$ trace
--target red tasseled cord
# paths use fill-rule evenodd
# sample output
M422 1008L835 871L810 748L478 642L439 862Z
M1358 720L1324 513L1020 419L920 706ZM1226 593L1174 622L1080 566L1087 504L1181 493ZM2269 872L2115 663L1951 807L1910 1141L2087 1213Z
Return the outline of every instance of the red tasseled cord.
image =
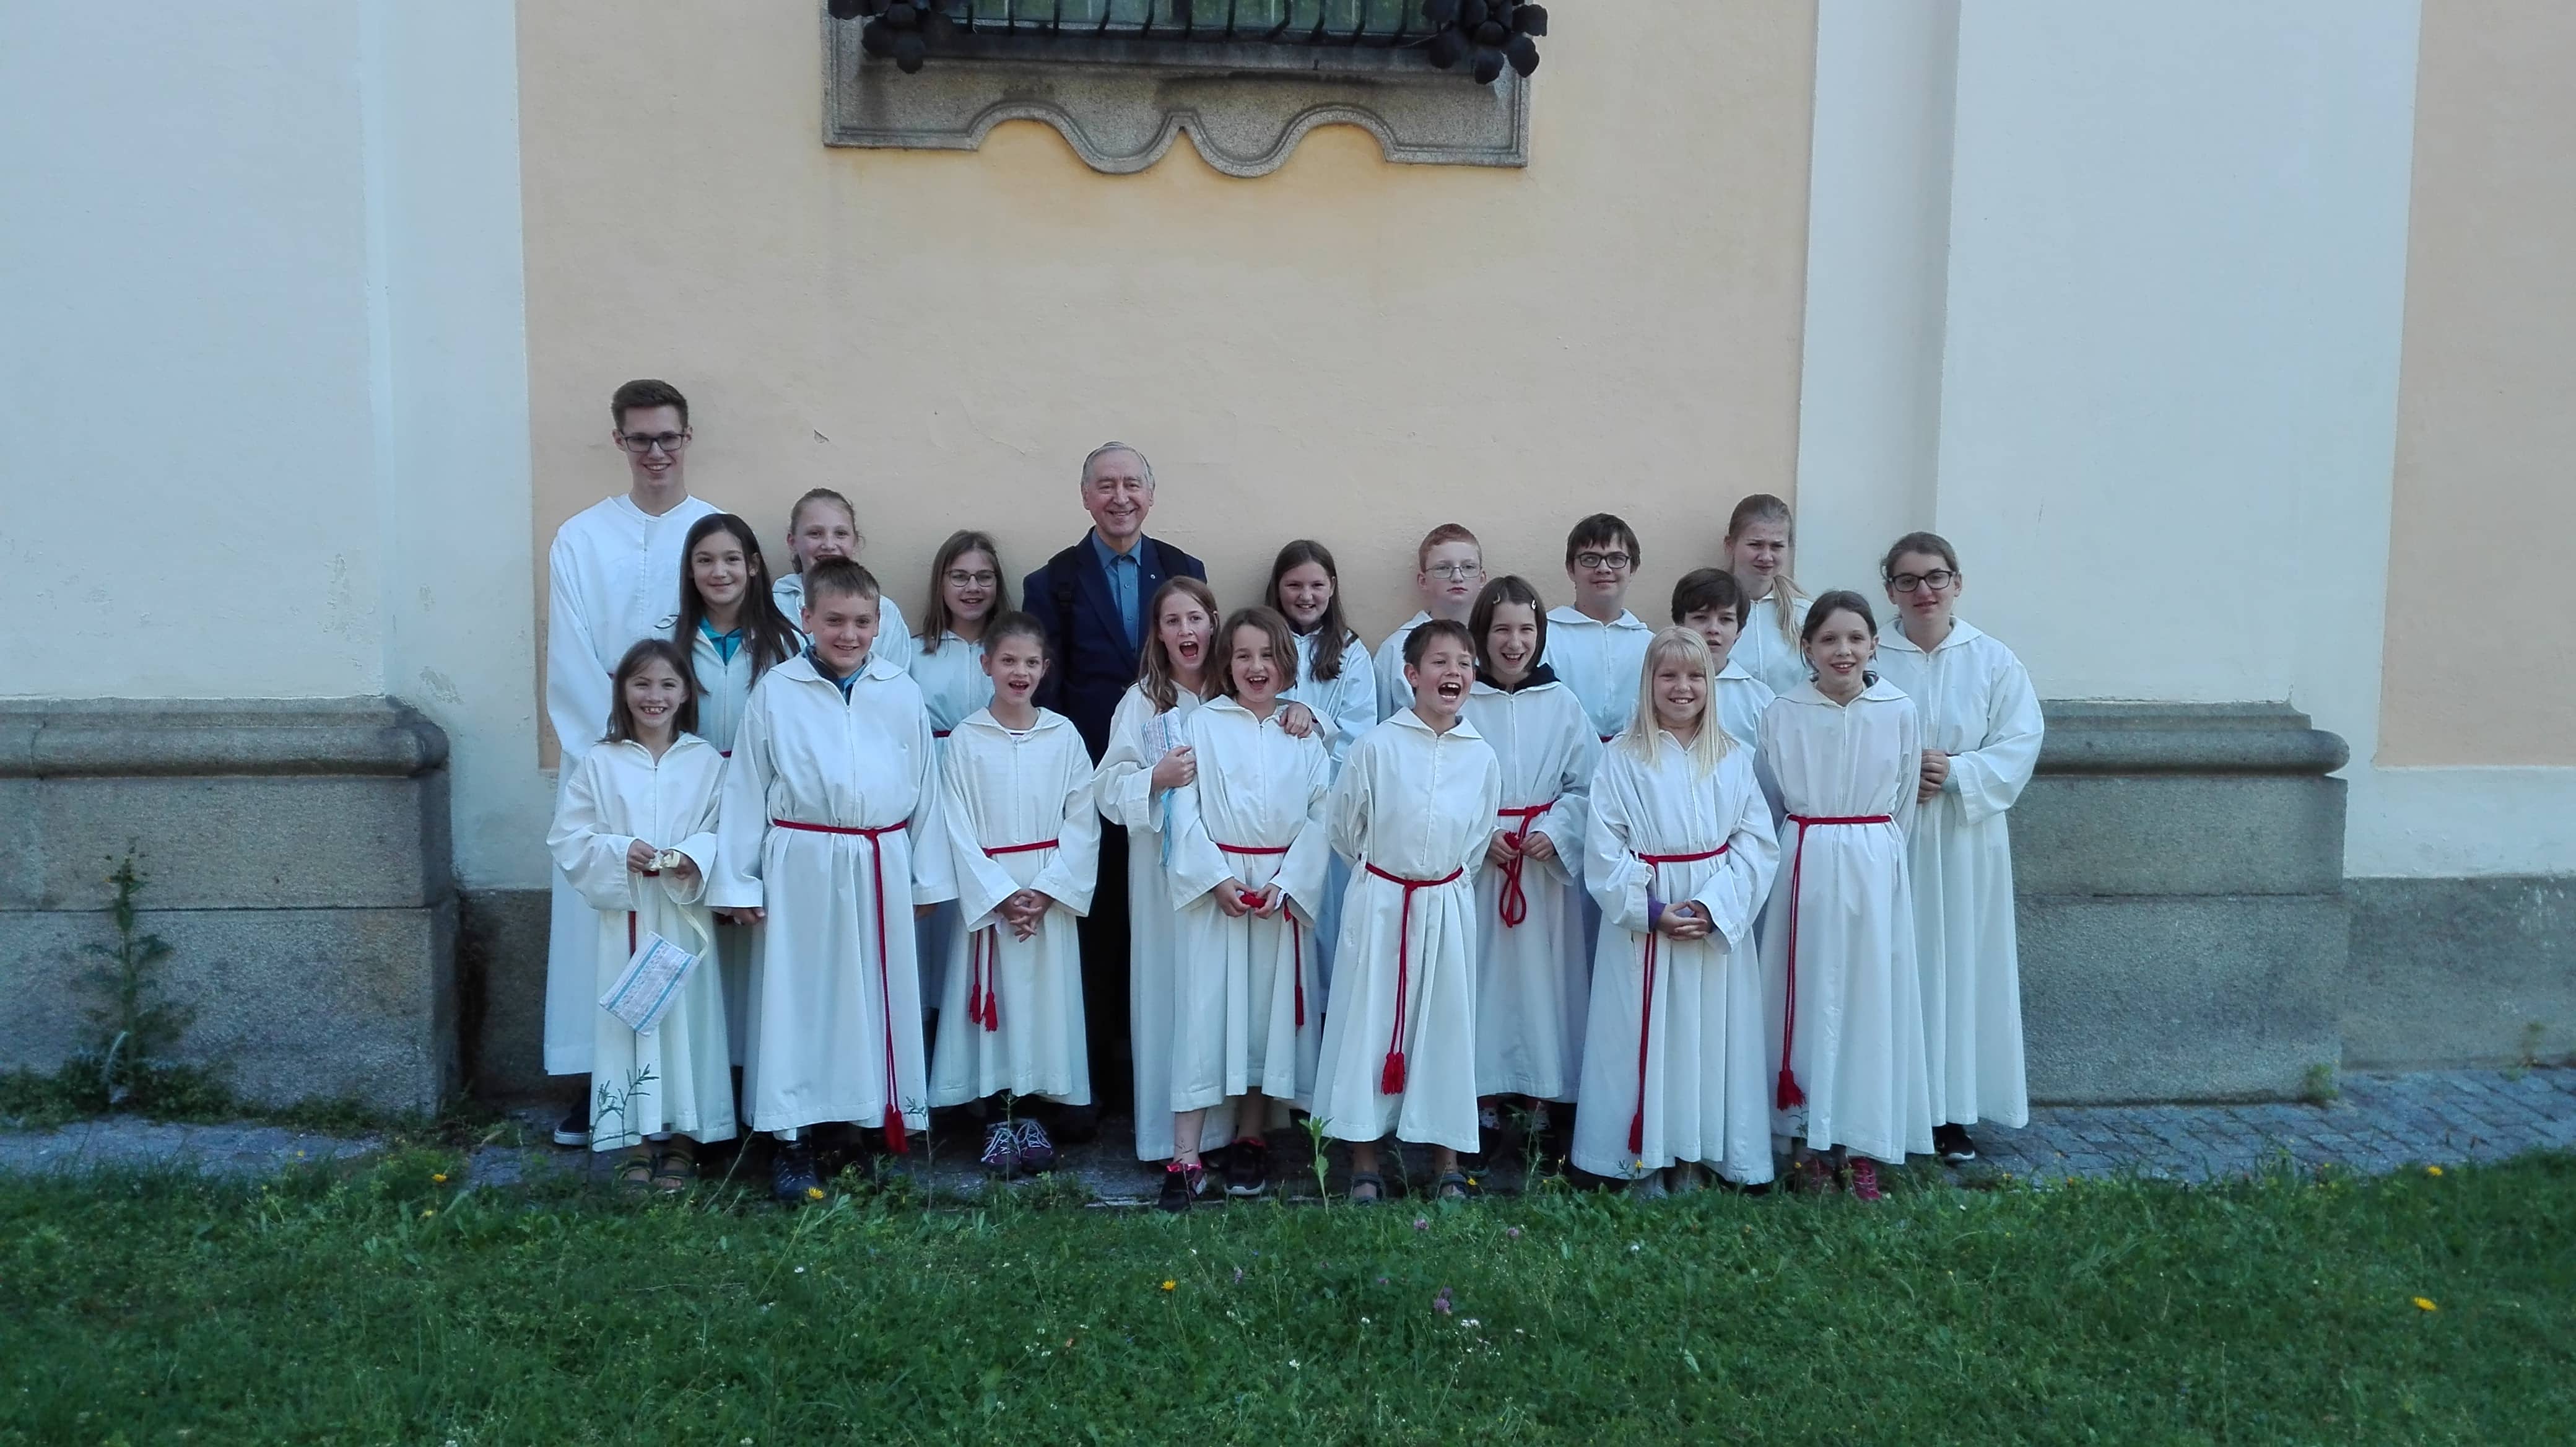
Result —
M1381 1074L1380 1089L1382 1094L1397 1095L1404 1091L1406 1079L1406 1057L1401 1050L1392 1050L1385 1056Z

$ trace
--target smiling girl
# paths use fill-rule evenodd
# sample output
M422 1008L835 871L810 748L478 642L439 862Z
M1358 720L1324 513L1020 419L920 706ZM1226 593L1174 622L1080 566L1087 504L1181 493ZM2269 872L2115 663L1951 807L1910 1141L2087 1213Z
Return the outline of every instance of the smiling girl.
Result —
M907 669L923 696L938 753L962 720L994 698L994 682L984 666L986 625L999 614L1010 611L1009 590L994 542L984 533L963 529L951 535L936 552L931 566L928 605ZM946 993L946 972L959 922L959 906L945 903L918 921L923 1003L935 1016Z
M866 541L858 529L854 507L844 495L830 488L814 488L803 494L791 509L788 540L793 571L774 584L775 600L782 613L792 618L802 615L805 575L815 564L829 560L857 561ZM908 662L913 640L903 615L891 596L881 598L876 653L900 667Z
M1781 844L1787 859L1771 890L1762 930L1769 1040L1776 1041L1774 1132L1805 1140L1799 1180L1812 1189L1832 1186L1828 1152L1847 1154L1851 1192L1863 1201L1879 1199L1877 1165L1932 1150L1930 1104L1905 835L1915 816L1921 761L1920 721L1914 702L1870 670L1878 632L1867 601L1855 592L1835 591L1819 596L1801 631L1813 679L1776 699L1763 718L1759 759L1786 811Z
M1323 741L1289 734L1280 721L1295 655L1287 621L1266 607L1229 615L1218 635L1217 696L1187 719L1183 738L1197 764L1196 779L1173 791L1170 902L1177 912L1180 969L1175 974L1170 1089L1177 1149L1160 1204L1182 1210L1199 1194L1201 1118L1210 1107L1232 1106L1237 1127L1225 1170L1228 1195L1259 1195L1271 1181L1264 1127L1273 1122L1272 1102L1308 1103L1324 1020L1313 933L1328 874L1324 806L1332 781Z
M1307 706L1328 729L1325 739L1332 777L1337 778L1352 743L1380 720L1377 674L1369 650L1347 624L1339 593L1337 568L1332 553L1320 542L1300 539L1285 546L1275 558L1265 602L1285 619L1296 642L1296 684L1283 696ZM1341 900L1349 882L1349 864L1328 850L1328 876L1314 923L1317 960L1318 1005L1329 998Z

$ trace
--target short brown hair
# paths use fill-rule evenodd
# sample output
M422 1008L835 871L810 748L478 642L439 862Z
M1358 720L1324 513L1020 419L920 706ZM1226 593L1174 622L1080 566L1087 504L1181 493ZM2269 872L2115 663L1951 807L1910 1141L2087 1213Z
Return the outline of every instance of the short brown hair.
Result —
M1465 526L1455 523L1444 523L1429 530L1417 548L1417 572L1427 571L1429 554L1435 548L1446 543L1461 542L1477 548L1481 559L1481 544L1475 535Z
M1741 585L1729 571L1717 568L1701 568L1689 572L1676 582L1671 596L1671 623L1682 625L1693 612L1733 610L1739 628L1745 623L1746 606Z
M622 432L628 412L667 406L677 410L683 430L689 426L689 407L686 399L679 390L667 382L655 379L629 380L614 391L611 401L613 426Z
M1233 637L1242 628L1253 628L1265 634L1274 651L1274 667L1282 671L1288 685L1293 687L1297 680L1297 652L1293 633L1283 615L1269 607L1258 605L1237 610L1225 618L1215 637L1215 674L1218 693L1239 698L1239 688L1232 669Z
M1444 639L1468 649L1471 660L1477 656L1474 641L1466 625L1447 619L1432 619L1416 627L1407 637L1403 651L1405 665L1409 668L1419 668L1433 642Z
M828 559L806 570L803 580L803 594L806 608L810 610L825 596L873 598L882 597L879 583L868 569L854 561L846 559Z

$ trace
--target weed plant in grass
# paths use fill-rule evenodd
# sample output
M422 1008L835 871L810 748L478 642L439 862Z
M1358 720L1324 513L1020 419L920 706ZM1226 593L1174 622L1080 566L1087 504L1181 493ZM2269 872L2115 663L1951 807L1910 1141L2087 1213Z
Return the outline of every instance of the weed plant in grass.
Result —
M843 1440L1412 1442L1506 1440L2497 1442L2562 1440L2576 1413L2576 1159L2362 1181L2295 1175L2199 1191L2138 1182L1970 1191L1909 1179L1882 1206L1710 1192L1653 1203L1559 1194L1459 1208L1241 1205L1180 1215L1028 1206L926 1209L897 1192L786 1212L719 1195L650 1205L577 1190L464 1190L455 1155L410 1150L351 1176L312 1171L249 1189L162 1177L0 1182L0 1442L814 1443Z

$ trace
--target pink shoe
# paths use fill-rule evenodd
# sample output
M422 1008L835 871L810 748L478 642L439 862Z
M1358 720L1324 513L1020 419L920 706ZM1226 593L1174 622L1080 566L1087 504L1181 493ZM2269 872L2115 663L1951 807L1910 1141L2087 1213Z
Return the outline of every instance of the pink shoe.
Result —
M1855 1155L1849 1158L1850 1192L1855 1199L1864 1202L1876 1202L1883 1199L1875 1162L1867 1157Z

